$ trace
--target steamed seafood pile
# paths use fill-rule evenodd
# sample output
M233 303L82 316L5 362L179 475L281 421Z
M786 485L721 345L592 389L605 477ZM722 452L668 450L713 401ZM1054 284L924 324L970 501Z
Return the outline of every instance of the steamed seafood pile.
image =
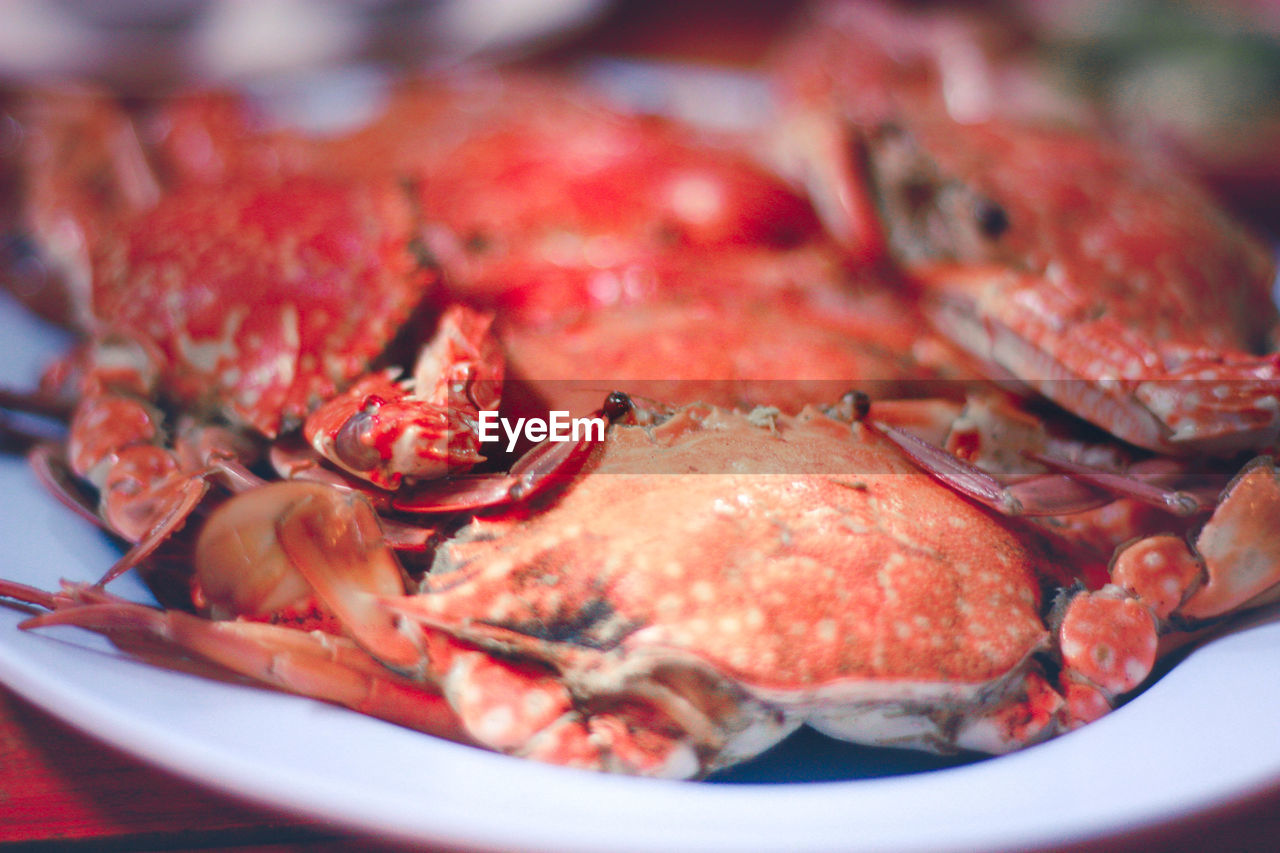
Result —
M724 134L608 105L569 76L493 71L401 83L363 126L325 133L280 124L253 99L214 92L139 103L80 89L23 93L9 108L22 133L8 277L15 290L42 295L84 339L48 373L41 398L69 401L67 441L32 453L43 480L129 546L101 583L46 592L0 581L0 593L46 609L26 627L71 624L117 637L142 635L250 678L470 744L560 764L644 775L696 777L757 755L803 724L857 743L1004 753L1093 721L1144 685L1169 637L1273 600L1280 585L1280 477L1268 453L1280 432L1280 357L1267 349L1276 321L1271 253L1196 187L1106 140L1014 110L981 116L955 108L954 33L839 3L821 9L764 70L777 87L777 119L761 134ZM152 580L166 610L118 600L106 584L131 569Z

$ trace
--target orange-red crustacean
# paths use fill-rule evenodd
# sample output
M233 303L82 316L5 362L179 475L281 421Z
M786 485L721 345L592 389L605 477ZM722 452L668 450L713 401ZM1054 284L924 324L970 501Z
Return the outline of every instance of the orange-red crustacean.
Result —
M170 176L153 163L132 119L114 100L86 94L33 95L15 109L25 131L26 209L20 224L70 298L71 316L88 339L54 379L78 397L66 446L69 468L99 491L102 517L113 531L139 546L117 568L129 566L178 528L206 493L208 476L220 473L238 490L259 482L245 467L259 453L257 437L271 439L307 421L309 437L321 455L379 485L394 485L402 478L435 478L482 461L467 413L496 406L503 367L484 316L460 306L439 313L434 344L424 350L408 383L381 369L344 393L402 335L411 346L430 332L432 283L439 274L421 256L420 221L408 192L389 176L346 179L331 174L238 175L218 184L216 193L200 181Z
M893 257L919 287L921 308L937 330L978 358L1125 441L1168 454L1223 454L1266 447L1280 434L1280 358L1268 348L1276 317L1271 291L1275 271L1272 253L1187 180L1090 132L1029 116L1016 95L1020 76L990 56L944 12L909 12L866 1L822 3L777 63L792 118L784 148L794 152L832 232L858 254Z
M927 476L876 427L872 420L848 422L849 411L743 414L699 405L649 416L650 425L618 423L569 481L500 515L474 520L441 546L419 590L400 595L394 557L382 541L368 505L316 484L281 483L234 498L210 517L197 556L202 573L228 573L240 586L283 576L298 596L312 590L365 652L347 646L348 640L245 622L202 622L184 613L164 613L75 586L43 599L15 586L2 590L52 608L29 625L71 624L104 632L151 635L261 680L509 753L574 766L648 775L697 776L757 754L803 722L847 740L939 750L1009 751L1087 722L1145 679L1156 659L1158 632L1226 613L1215 587L1249 577L1252 567L1232 545L1280 518L1280 479L1271 466L1254 466L1232 485L1198 541L1210 573L1160 571L1137 551L1117 565L1113 586L1045 612L1059 573L1001 522ZM275 490L318 489L314 515L275 514ZM283 540L313 537L300 527L329 531L326 548L298 551ZM418 684L421 719L387 696L404 697ZM377 675L375 659L394 670Z
M477 520L442 545L421 590L410 596L367 504L323 484L286 483L251 490L214 512L197 553L200 604L213 615L268 618L313 594L343 636L320 636L242 622L207 623L115 602L99 591L74 588L55 598L4 588L55 610L35 624L66 622L102 630L151 632L273 683L513 753L584 766L662 775L697 775L756 753L804 720L849 738L936 748L1011 749L1092 719L1147 676L1161 629L1197 623L1264 599L1276 579L1231 549L1233 540L1266 551L1278 488L1272 467L1255 463L1232 484L1192 550L1181 539L1145 538L1118 559L1109 587L1067 601L1045 621L1046 591L1073 577L1073 567L1053 567L1013 529L919 472L894 441L890 417L846 421L810 410L791 418L763 408L751 415L697 406L655 415L652 425L615 425L605 444L540 495ZM832 287L844 277L822 273L821 284L733 291L742 281L722 270L774 261L792 279L806 257L833 266L802 201L751 169L743 199L718 180L722 151L638 170L624 141L649 140L658 152L687 152L687 141L667 127L610 119L581 128L591 167L573 178L557 172L556 124L540 125L537 109L506 117L500 87L459 139L438 141L439 122L379 137L390 154L373 166L349 167L361 133L324 142L263 134L208 160L146 142L140 159L174 157L172 186L160 179L124 223L144 222L176 197L199 211L212 187L258 192L240 168L278 188L336 185L342 193L388 193L421 230L393 228L392 255L416 276L415 239L444 270L448 297L498 311L499 333L519 359L521 343L599 322L605 333L689 310L742 311L741 334L773 295L801 295L780 316L811 323L827 304L858 310ZM384 486L396 482L355 445L340 449L342 429L369 434L368 387L358 382L342 413L320 432L339 467L374 472ZM622 175L643 203L617 217L592 215L597 191ZM121 225L91 217L85 243L110 258ZM373 173L392 162L417 183L408 194ZM229 555L226 540L251 529L264 550ZM199 136L211 100L175 124ZM549 168L565 195L539 196ZM815 339L798 334L792 354L811 355ZM409 497L379 503L384 513L415 506ZM428 99L420 107L429 117L456 108ZM273 154L288 150L301 158L277 171ZM260 593L256 569L267 561L275 571ZM509 140L528 136L539 144L511 154ZM491 181L519 190L503 205ZM553 98L550 116L575 111ZM526 371L546 362L525 350ZM587 333L584 360L601 349ZM412 140L433 145L415 160ZM475 150L484 169L458 155ZM666 176L637 187L636 177Z
M1222 456L1238 468L1250 452L1269 451L1280 431L1280 362L1267 346L1277 317L1272 300L1273 254L1187 180L1103 139L1100 132L1064 126L1062 113L1049 118L1039 112L1047 99L1022 97L1038 85L1033 76L977 37L973 23L943 10L917 12L854 0L821 4L775 62L787 111L782 150L798 156L798 169L832 234L857 256L898 264L918 295L920 309L935 330L980 361L995 379L1013 379L1123 440L1157 452L1188 457ZM1180 534L1143 538L1143 560L1161 572L1204 575L1193 548ZM1271 585L1263 559L1237 603ZM922 448L920 460L938 474L950 463ZM1117 557L1113 570L1134 565L1131 551ZM1265 541L1241 544L1265 554ZM1270 467L1264 460L1242 470Z
M637 300L656 287L679 287L695 278L655 274L687 251L715 254L725 247L788 245L818 231L805 202L768 173L672 124L619 113L546 80L481 76L408 84L394 90L385 112L359 131L328 135L274 127L246 100L210 94L127 108L101 93L68 91L35 94L17 102L26 195L18 224L37 251L46 289L63 288L70 317L91 340L57 375L79 396L67 449L71 470L100 491L102 516L113 530L139 546L116 569L130 566L177 528L206 493L208 476L221 475L237 490L257 484L245 467L261 444L303 423L307 442L337 473L278 445L271 454L285 474L339 481L348 474L386 490L459 472L480 461L473 420L478 411L496 409L504 366L485 315L465 305L499 309L507 324L539 316L520 301L536 289L534 309L562 311L584 299L604 305ZM435 339L419 353L408 380L387 364L420 341L437 311ZM566 125L574 128L578 147L562 148ZM542 472L553 454L526 470Z

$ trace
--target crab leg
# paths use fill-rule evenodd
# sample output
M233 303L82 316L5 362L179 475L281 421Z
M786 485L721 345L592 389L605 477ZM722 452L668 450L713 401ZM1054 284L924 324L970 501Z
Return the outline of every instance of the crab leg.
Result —
M262 486L263 481L228 454L213 453L202 469L184 471L178 454L150 445L136 445L118 453L109 478L103 488L104 496L130 494L125 502L117 502L117 513L106 518L119 522L120 511L126 508L118 504L127 502L136 521L136 526L111 527L133 542L132 546L98 581L97 586L103 586L141 563L183 526L208 493L211 481L217 479L237 494ZM137 498L146 495L145 502Z
M40 484L62 504L93 525L100 526L104 523L95 511L93 503L86 490L72 477L61 446L48 442L41 442L30 449L27 454L28 462Z
M330 608L347 631L364 647L374 653L386 666L410 671L421 659L421 651L409 637L398 631L393 620L377 606L377 595L403 592L402 574L389 547L384 543L375 513L368 504L351 496L318 487L290 503L275 520L275 537L287 558L309 584L319 600Z
M218 617L261 617L289 609L297 610L314 597L326 612L335 616L342 630L389 665L408 670L422 657L420 651L407 637L397 632L391 619L375 606L376 596L402 593L406 587L403 572L385 541L374 510L359 493L306 482L278 482L235 496L209 517L196 544L193 598L201 608Z
M883 262L887 256L889 247L873 200L874 196L862 170L854 165L862 152L861 140L848 123L836 120L830 113L820 110L804 110L787 117L785 126L778 135L771 155L782 173L794 176L804 186L828 232L859 261L869 263Z
M892 401L871 403L867 399L861 408L841 413L848 419L857 420L889 439L922 468L941 481L1004 515L1036 517L1077 513L1103 506L1120 497L1129 497L1179 516L1190 516L1212 501L1220 489L1202 498L1198 494L1166 487L1184 473L1185 466L1170 460L1148 460L1126 466L1122 472L1057 456L1043 424L999 398L973 397L963 404L946 401ZM1085 455L1097 449L1073 440L1057 452ZM1027 463L1038 463L1051 471L1043 474ZM1006 479L995 476L985 468L1002 471ZM1107 463L1118 464L1109 452Z
M1055 515L1100 507L1114 498L1098 489L1064 476L1052 476L1047 480L1038 477L1017 484L1006 484L979 468L891 424L873 422L873 428L891 440L919 465L939 480L1005 515Z
M183 525L208 492L210 480L217 479L236 492L259 486L263 482L236 458L245 451L240 440L226 429L185 427L171 449L160 445L160 416L155 410L130 394L104 390L104 383L129 387L145 380L130 368L96 370L92 384L99 386L74 409L65 454L48 445L35 446L28 458L40 482L64 504L131 543L131 549L104 574L98 585L104 585L137 565ZM95 513L73 482L72 474L94 485L99 491L98 509Z
M196 655L239 674L281 690L331 702L383 719L455 741L470 741L442 696L431 684L394 675L349 639L262 623L210 621L178 611L162 611L120 599L88 586L66 585L60 594L53 595L7 583L0 585L0 594L52 609L21 624L25 630L67 624L110 636L121 634L141 635Z
M1280 549L1275 546L1275 530L1280 527L1280 475L1271 459L1260 456L1244 468L1217 497L1213 513L1192 542L1170 534L1147 535L1120 548L1111 564L1108 583L1096 591L1081 590L1064 597L1055 608L1057 644L1061 660L1060 689L1066 704L1062 714L1068 727L1084 724L1109 711L1116 699L1138 687L1149 676L1158 655L1160 634L1190 630L1240 609L1265 604L1280 597ZM1203 504L1193 496L1156 485L1174 472L1160 459L1134 469L1138 476L1116 474L1034 453L1037 459L1069 473L1036 478L1008 486L975 465L893 425L872 420L866 412L862 423L888 437L934 478L1005 515L1048 515L1087 509L1118 495L1141 499L1179 515L1193 514Z
M1111 571L1113 582L1149 604L1156 619L1192 624L1221 616L1242 607L1265 603L1280 584L1280 550L1273 545L1275 528L1280 524L1280 476L1271 457L1258 457L1244 467L1219 495L1213 512L1192 545L1169 533L1134 540L1117 554ZM1005 486L978 467L891 425L869 421L873 429L887 436L933 477L989 507L1008 515L1048 514L1042 504L1029 509L1022 505L1020 485ZM1152 503L1178 514L1192 514L1183 508L1182 493L1162 489L1118 475L1091 471L1073 463L1054 463L1090 480L1090 488L1118 489L1126 497L1149 497ZM1053 507L1060 512L1093 506L1073 507L1064 499Z
M1244 468L1227 488L1217 508L1191 544L1175 536L1150 537L1130 545L1118 555L1113 573L1119 583L1149 601L1157 597L1149 590L1155 569L1168 565L1168 573L1180 577L1190 577L1189 592L1171 612L1172 617L1193 625L1242 608L1266 604L1280 593L1280 548L1275 535L1280 519L1280 474L1271 458L1259 457Z
M1067 514L1100 507L1119 497L1130 497L1180 516L1191 515L1201 510L1201 501L1191 493L1163 488L1134 476L1134 472L1119 474L1040 454L1031 456L1037 461L1070 473L1057 475L1040 475L1008 485L977 467L891 424L875 421L874 428L891 440L918 464L941 481L1005 515L1046 516Z

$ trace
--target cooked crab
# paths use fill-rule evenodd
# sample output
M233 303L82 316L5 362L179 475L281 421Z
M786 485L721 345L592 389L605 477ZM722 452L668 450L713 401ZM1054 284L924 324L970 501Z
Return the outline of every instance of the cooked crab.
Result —
M921 307L938 331L989 365L996 376L1013 375L1057 403L1128 442L1169 454L1229 453L1265 447L1280 434L1280 359L1268 343L1277 318L1271 292L1275 271L1273 253L1196 186L1153 158L1108 141L1095 129L1066 128L1009 108L994 78L1003 68L943 24L944 13L895 14L865 2L832 2L819 7L812 26L797 34L779 65L790 105L789 147L800 152L808 184L834 233L859 255L891 255L921 288ZM987 106L975 114L956 101L968 92ZM885 32L860 26L872 18Z
M407 676L425 694L442 693L466 736L492 749L564 764L651 775L696 776L757 754L803 722L847 740L942 750L1008 751L1085 723L1144 680L1155 662L1159 630L1192 624L1263 599L1275 585L1271 538L1258 527L1280 520L1280 478L1268 462L1252 466L1231 485L1193 549L1176 555L1162 538L1145 541L1126 551L1109 586L1048 605L1038 556L998 518L925 475L870 420L851 423L808 408L795 417L691 405L645 425L617 423L569 482L493 517L476 519L443 544L419 589L398 595L399 572L363 499L312 485L284 483L235 497L209 521L197 557L201 573L233 576L239 589L273 565L299 595L314 595L343 626L344 638L243 621L211 622L106 599L102 593L75 587L40 601L53 609L28 625L75 624L98 631L145 631L286 689L339 701L404 722L413 712L373 697L404 694ZM221 613L266 618L258 598L252 605L220 603ZM381 676L347 636L391 671ZM363 661L354 667L333 657L336 648Z

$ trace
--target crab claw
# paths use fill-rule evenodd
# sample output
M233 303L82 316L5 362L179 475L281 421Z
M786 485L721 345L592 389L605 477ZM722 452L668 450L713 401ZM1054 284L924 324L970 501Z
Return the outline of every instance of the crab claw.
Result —
M464 730L478 743L511 755L580 768L668 778L687 778L698 773L699 761L683 730L666 712L651 703L634 699L585 709L559 677L549 669L533 664L507 661L462 644L443 633L434 633L428 644L433 664L441 669L441 685Z
M1215 511L1191 544L1175 537L1152 537L1132 544L1117 556L1112 576L1149 601L1156 596L1143 590L1152 583L1139 584L1140 572L1157 573L1168 579L1166 590L1185 589L1180 605L1171 610L1168 618L1191 627L1238 610L1268 603L1280 595L1280 546L1276 542L1275 531L1280 528L1280 473L1270 457L1259 457L1247 465L1227 487Z
M1274 543L1274 532L1280 524L1280 475L1271 459L1262 456L1245 467L1225 490L1214 512L1191 544L1178 537L1164 534L1138 539L1118 552L1111 568L1112 583L1095 593L1080 592L1062 608L1057 637L1062 660L1062 691L1067 700L1069 726L1088 722L1106 712L1116 699L1140 686L1149 675L1157 658L1160 633L1194 629L1231 612L1268 603L1280 596L1280 553Z
M505 474L487 474L466 476L433 482L397 495L393 501L394 508L401 511L428 514L478 510L526 501L557 483L562 483L580 467L592 447L603 441L605 425L614 423L631 411L632 403L626 394L615 391L609 393L601 407L591 417L601 423L600 431L584 430L577 441L555 441L547 439L524 453Z
M316 451L337 466L382 488L396 489L403 480L429 480L456 473L482 461L474 421L479 411L497 409L503 373L503 359L489 332L493 317L461 306L452 306L441 316L435 336L420 352L411 380L395 381L394 372L370 374L317 409L305 420L304 433Z
M1149 607L1137 599L1126 596L1120 589L1109 586L1096 593L1081 592L1068 603L1058 630L1058 642L1063 664L1062 682L1073 687L1068 693L1069 724L1074 726L1091 720L1108 710L1116 698L1138 687L1150 674L1156 659L1158 643L1158 624Z

